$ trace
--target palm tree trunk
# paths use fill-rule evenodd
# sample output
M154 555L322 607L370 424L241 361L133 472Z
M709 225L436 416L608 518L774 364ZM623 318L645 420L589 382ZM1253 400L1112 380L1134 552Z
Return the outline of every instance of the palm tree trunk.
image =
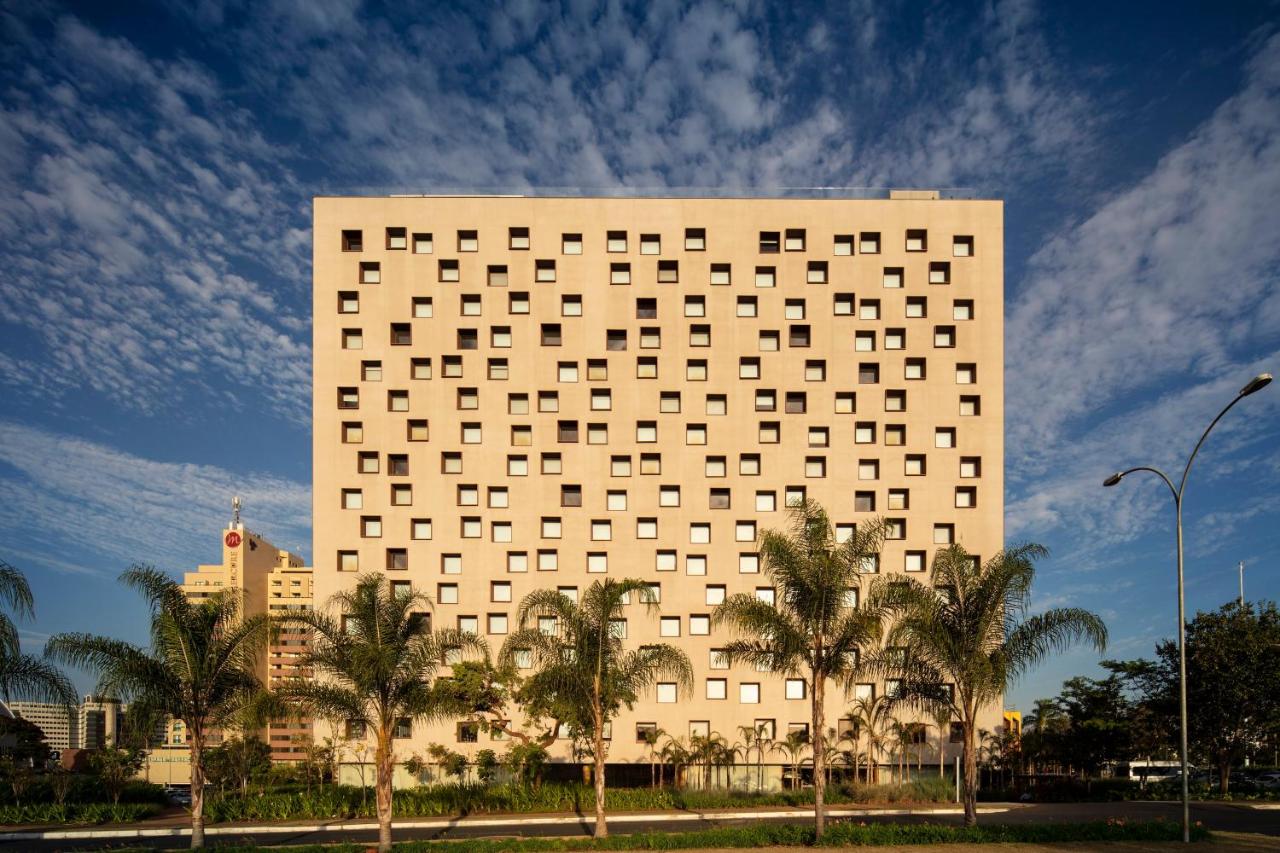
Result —
M947 740L947 734L940 725L939 746L939 778L945 778L944 766L945 758L945 751Z
M378 847L379 853L392 853L392 809L394 765L390 726L385 726L378 733L378 740L376 752L376 804L379 829L379 840Z
M605 811L605 751L603 732L603 712L599 700L594 702L593 712L595 726L594 737L594 769L595 807L596 819L594 833L594 838L606 838L608 834Z
M204 847L205 834L203 813L205 777L203 763L204 735L202 731L192 732L190 752L191 780L191 820L192 824L191 849L199 849Z
M824 748L825 732L824 708L825 678L815 674L812 693L812 718L813 728L812 743L814 766L815 806L815 838L820 841L823 836L825 828L825 752Z
M964 826L973 826L977 824L976 809L977 767L975 744L975 737L974 724L971 716L967 715L962 724L964 741L963 757L964 773L963 787L964 821Z

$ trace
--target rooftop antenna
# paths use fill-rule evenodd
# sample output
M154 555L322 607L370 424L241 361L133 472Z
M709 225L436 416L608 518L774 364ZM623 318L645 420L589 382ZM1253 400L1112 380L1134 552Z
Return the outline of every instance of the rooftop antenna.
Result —
M238 530L241 526L240 515L242 503L240 496L234 496L232 502L232 507L233 513L231 527Z

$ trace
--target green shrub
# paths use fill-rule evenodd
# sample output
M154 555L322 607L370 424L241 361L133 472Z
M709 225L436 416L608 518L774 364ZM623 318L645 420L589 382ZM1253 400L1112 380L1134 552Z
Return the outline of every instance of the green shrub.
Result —
M90 824L135 822L158 814L161 810L158 805L151 803L122 803L115 805L108 803L68 803L61 806L49 802L21 805L0 805L0 825L52 824Z

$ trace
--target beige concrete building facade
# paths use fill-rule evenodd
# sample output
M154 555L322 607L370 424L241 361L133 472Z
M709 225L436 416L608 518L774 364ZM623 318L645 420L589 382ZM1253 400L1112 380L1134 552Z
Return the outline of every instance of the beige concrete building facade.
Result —
M570 596L601 577L642 577L660 590L660 617L636 607L624 628L629 645L665 640L684 648L696 668L693 690L661 683L612 724L611 762L648 761L636 731L652 724L677 737L717 732L734 741L738 726L765 723L781 738L810 719L804 684L744 668L725 669L715 650L729 638L708 624L716 603L737 592L772 596L754 549L758 532L787 525L787 502L806 496L827 506L840 536L874 516L890 519L892 535L869 574L925 573L935 549L954 540L984 558L1003 543L1003 204L906 193L880 199L441 197L317 198L314 225L314 559L317 602L352 584L360 572L379 571L432 597L436 624L478 632L495 651L513 629L519 599L536 588L559 588ZM431 741L464 751L503 745L462 743L453 725L414 731L400 751L423 753ZM852 699L829 690L828 720L841 720ZM568 757L566 740L552 754Z

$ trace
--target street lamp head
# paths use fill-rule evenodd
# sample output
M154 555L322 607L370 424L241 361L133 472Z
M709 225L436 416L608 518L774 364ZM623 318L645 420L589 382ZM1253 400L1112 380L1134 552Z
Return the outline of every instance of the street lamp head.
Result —
M1270 384L1273 378L1271 373L1262 373L1252 379L1239 393L1240 397L1248 396L1260 390Z
M1104 479L1103 486L1106 487L1110 487L1119 483L1123 479L1124 474L1118 472Z

